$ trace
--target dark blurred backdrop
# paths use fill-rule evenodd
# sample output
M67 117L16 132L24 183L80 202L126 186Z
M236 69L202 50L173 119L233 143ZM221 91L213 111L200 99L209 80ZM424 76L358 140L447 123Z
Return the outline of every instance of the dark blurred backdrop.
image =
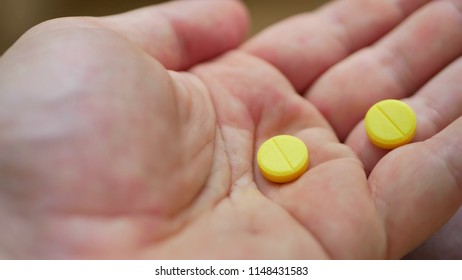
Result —
M29 28L45 20L58 17L69 16L97 16L117 13L144 6L167 1L160 0L0 0L0 55ZM252 20L252 33L259 31L270 24L288 16L298 13L311 10L330 0L243 0L249 9Z

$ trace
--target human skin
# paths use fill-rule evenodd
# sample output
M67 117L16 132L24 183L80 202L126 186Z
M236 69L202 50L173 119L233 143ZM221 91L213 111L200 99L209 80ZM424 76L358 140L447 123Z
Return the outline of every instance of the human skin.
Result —
M195 0L174 2L105 18L68 18L49 21L31 29L1 57L0 66L0 257L5 258L124 259L394 259L402 257L426 240L449 220L462 203L462 130L461 71L462 35L459 1L384 1L352 0L335 2L314 13L300 15L277 24L244 43L249 19L244 8L238 1ZM360 122L370 105L384 98L403 98L416 111L418 124L415 142L387 153L370 145ZM254 160L259 144L277 134L293 134L306 142L310 155L310 169L296 181L285 184L270 183L262 177ZM445 237L435 247L444 249Z

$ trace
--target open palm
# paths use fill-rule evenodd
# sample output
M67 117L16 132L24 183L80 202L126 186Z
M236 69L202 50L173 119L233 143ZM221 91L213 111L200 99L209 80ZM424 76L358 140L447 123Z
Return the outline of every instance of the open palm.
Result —
M339 2L312 16L302 16L276 26L237 49L243 39L247 23L244 10L236 1L201 0L171 3L112 17L60 19L33 28L3 56L0 65L0 175L0 221L4 230L0 236L0 253L6 258L254 258L399 258L423 241L442 225L460 205L460 149L456 145L461 134L460 120L436 135L430 144L412 144L391 154L375 167L380 155L367 162L363 152L366 148L357 148L364 138L352 128L364 113L357 109L338 120L329 113L329 109L340 110L321 87L329 82L329 72L319 79L323 72L355 50L375 41L404 18L381 15L383 10L369 18L382 27L363 35L361 44L347 48L336 41L336 48L306 49L305 28L347 7L352 9L363 1ZM297 181L281 185L269 183L259 173L254 158L259 144L277 134L293 134L305 142L310 152L310 169ZM427 1L415 1L405 9L409 14ZM428 158L429 146L436 148L445 148L433 158ZM317 35L333 40L336 30ZM297 93L309 88L307 100ZM351 142L342 142L350 133ZM297 31L294 26L305 26Z

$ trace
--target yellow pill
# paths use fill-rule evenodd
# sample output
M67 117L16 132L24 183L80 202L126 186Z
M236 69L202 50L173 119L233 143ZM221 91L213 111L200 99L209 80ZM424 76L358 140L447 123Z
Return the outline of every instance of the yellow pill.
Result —
M287 135L281 135L270 138L262 144L257 154L257 162L264 177L269 180L278 183L284 183L292 181L298 178L306 171L309 162L307 146L301 140L293 136Z
M414 112L410 106L403 102L398 100L383 100L372 106L367 113L365 119L366 131L369 138L372 143L377 146L384 149L392 149L411 142L415 135L416 129L416 117Z

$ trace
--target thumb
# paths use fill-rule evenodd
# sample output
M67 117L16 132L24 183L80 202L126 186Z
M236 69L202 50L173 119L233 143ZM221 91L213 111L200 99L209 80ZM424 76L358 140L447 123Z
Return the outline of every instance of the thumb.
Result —
M195 0L193 1L175 1L136 10L122 14L100 18L100 23L124 36L162 63L168 70L184 70L203 60L209 59L237 46L243 41L247 32L248 18L245 8L238 0Z

